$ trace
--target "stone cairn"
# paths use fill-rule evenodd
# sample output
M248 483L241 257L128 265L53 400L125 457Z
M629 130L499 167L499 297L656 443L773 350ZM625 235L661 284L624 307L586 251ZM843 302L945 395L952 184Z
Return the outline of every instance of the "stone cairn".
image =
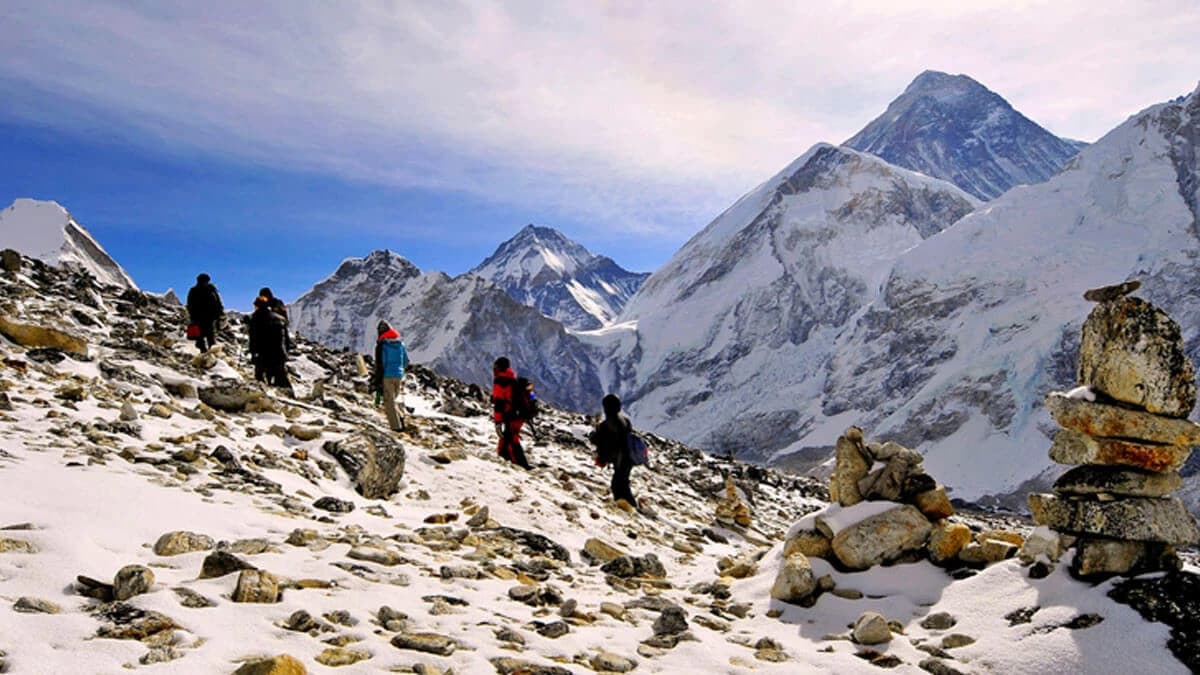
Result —
M1057 549L1075 546L1071 574L1082 578L1178 569L1181 564L1174 547L1200 544L1200 530L1182 500L1168 496L1183 485L1178 469L1187 461L1193 445L1200 444L1200 426L1186 419L1196 403L1195 372L1185 353L1180 328L1164 311L1141 299L1127 296L1141 285L1139 281L1088 291L1084 298L1098 303L1082 326L1077 390L1049 395L1045 405L1060 428L1048 453L1053 462L1075 466L1055 481L1053 494L1030 494L1029 503L1034 521L1064 536Z
M1025 542L1020 533L998 529L975 533L966 524L950 520L955 513L946 492L922 467L923 455L894 442L867 441L859 427L851 427L836 441L835 470L830 481L831 506L795 526L783 547L784 561L771 594L774 599L809 607L822 591L845 592L834 588L833 578L814 579L808 558L820 557L845 570L865 570L877 565L926 559L949 568L980 567L1015 556ZM861 509L863 517L859 518L850 510Z

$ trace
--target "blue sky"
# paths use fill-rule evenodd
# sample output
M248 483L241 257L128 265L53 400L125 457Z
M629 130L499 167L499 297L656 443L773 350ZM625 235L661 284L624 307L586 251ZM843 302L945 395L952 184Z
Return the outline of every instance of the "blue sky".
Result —
M729 204L819 141L841 142L869 122L925 68L971 75L1056 134L1092 141L1141 108L1192 91L1200 77L1200 5L1192 0L1099 1L981 0L969 3L860 0L814 4L768 0L752 2L370 2L7 0L0 9L0 206L18 197L54 199L71 211L147 290L185 289L199 270L211 273L231 306L247 308L258 286L268 284L288 301L328 274L343 259L390 247L428 271L465 272L528 222L551 226L633 270L653 270Z

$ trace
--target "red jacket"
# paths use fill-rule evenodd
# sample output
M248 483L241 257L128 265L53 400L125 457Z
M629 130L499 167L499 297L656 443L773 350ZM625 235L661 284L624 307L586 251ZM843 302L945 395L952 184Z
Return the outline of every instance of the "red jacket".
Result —
M493 413L494 421L498 423L506 421L512 410L512 402L513 388L516 378L515 372L510 368L505 370L494 372L494 384L492 393Z

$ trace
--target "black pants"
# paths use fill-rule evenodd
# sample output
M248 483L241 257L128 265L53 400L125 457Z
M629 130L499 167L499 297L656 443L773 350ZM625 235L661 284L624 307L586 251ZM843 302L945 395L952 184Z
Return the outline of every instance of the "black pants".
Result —
M255 363L255 378L257 381L264 382L270 385L286 389L292 389L288 376L285 362L265 364L261 363Z
M216 321L202 321L197 323L200 329L200 335L196 340L197 347L201 353L205 353L209 349L215 345Z
M612 493L614 501L623 499L636 509L638 505L637 501L632 492L630 484L630 476L633 466L626 453L618 453L618 457L614 463L614 471L611 484Z

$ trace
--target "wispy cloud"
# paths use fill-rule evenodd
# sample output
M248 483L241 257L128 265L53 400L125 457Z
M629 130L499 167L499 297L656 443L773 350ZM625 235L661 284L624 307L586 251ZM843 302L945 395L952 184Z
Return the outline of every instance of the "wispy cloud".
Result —
M501 202L534 205L608 228L669 234L696 229L731 201L818 141L842 141L880 112L924 68L969 73L1055 133L1092 140L1142 107L1192 89L1200 75L1200 7L1193 0L1099 1L854 2L808 3L784 2L282 2L10 2L0 5L0 113L78 132L99 129L174 148L193 149L265 164L399 186L464 192Z

